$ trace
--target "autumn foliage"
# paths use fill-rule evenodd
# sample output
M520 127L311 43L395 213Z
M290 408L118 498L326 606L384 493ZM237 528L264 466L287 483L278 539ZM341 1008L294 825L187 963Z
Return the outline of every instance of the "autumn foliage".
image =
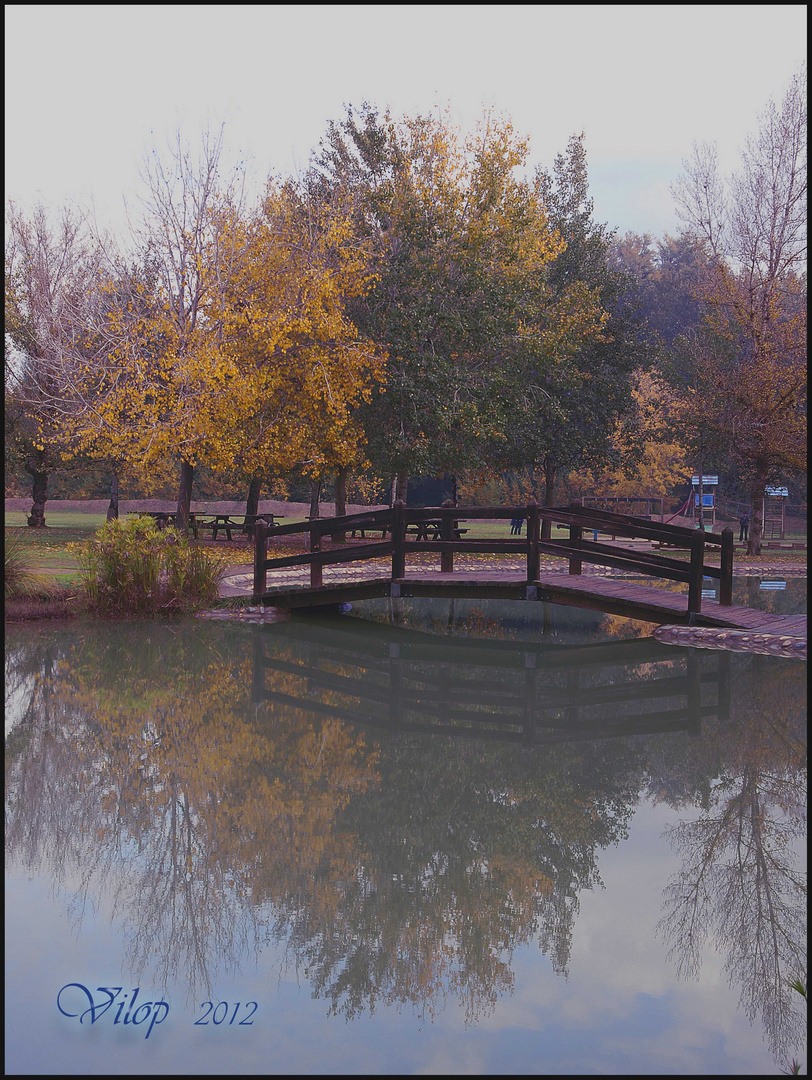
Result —
M676 195L687 225L683 236L664 240L656 268L648 237L622 239L594 220L583 135L574 135L551 169L531 172L530 147L508 120L488 112L467 135L447 115L394 117L366 103L329 127L307 169L295 179L270 179L256 205L247 206L242 174L224 167L222 135L206 133L196 154L179 137L166 158L154 152L145 167L144 219L128 251L95 234L83 216L68 211L52 222L41 208L29 221L15 206L7 211L6 297L7 448L15 468L26 468L34 480L33 524L43 524L49 473L67 462L101 462L117 478L180 471L178 510L188 515L195 467L259 490L294 474L318 483L332 474L343 494L353 471L367 491L396 479L395 493L405 497L408 476L450 474L470 489L503 474L549 504L562 481L570 491L663 495L686 484L700 446L737 469L757 508L765 483L805 469L805 114L800 76L781 108L771 106L727 198L711 154L699 151Z

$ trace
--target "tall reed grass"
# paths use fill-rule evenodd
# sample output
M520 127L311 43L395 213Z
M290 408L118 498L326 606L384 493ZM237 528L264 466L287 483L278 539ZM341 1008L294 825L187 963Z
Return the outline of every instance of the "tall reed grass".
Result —
M4 595L6 599L23 598L50 598L54 588L45 577L36 571L35 564L30 550L21 536L18 529L10 530L6 529L4 539L5 587Z
M223 559L172 529L159 530L150 516L133 516L107 522L80 551L80 576L90 607L103 614L153 615L192 612L216 599L226 564Z

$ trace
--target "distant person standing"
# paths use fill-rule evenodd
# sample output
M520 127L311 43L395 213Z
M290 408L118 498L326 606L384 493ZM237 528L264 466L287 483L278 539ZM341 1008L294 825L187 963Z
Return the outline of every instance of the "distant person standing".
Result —
M740 531L739 540L740 542L748 540L749 518L747 511L745 511L740 517L739 521L740 525Z
M515 518L511 520L510 535L520 535L522 527L523 522L523 518Z

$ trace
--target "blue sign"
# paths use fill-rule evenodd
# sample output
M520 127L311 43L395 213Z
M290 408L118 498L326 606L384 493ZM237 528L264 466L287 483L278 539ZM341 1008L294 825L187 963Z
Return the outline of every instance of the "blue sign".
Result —
M705 494L703 492L702 501L702 507L713 508L713 493ZM694 503L695 507L699 507L699 495L694 495Z

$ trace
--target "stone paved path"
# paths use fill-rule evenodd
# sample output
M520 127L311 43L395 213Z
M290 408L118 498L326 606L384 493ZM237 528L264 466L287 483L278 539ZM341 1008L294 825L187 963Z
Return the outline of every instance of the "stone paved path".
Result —
M363 580L378 577L388 577L391 573L391 558L385 557L378 559L371 559L352 566L338 564L322 568L324 585ZM470 572L503 573L513 575L524 572L526 565L524 559L470 560L459 554L454 561L455 571ZM740 564L734 567L734 577L807 577L807 567L803 564L777 565L773 566ZM221 584L220 595L224 597L251 596L253 583L253 568L248 565L241 567L232 567ZM294 567L267 573L267 584L269 588L282 585L308 585L310 580L308 567ZM622 578L636 578L640 575L607 567L584 564L583 575ZM568 574L568 563L562 559L559 563L542 563L542 573ZM440 573L439 564L420 566L420 573Z

